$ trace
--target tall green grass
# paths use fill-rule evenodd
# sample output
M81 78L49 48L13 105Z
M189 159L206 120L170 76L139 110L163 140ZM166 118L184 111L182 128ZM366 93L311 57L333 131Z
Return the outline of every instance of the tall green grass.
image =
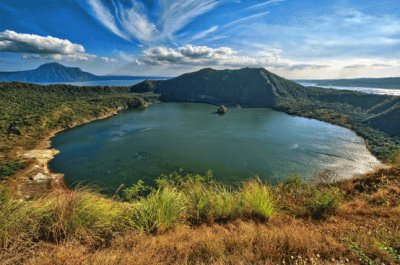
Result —
M185 217L187 205L187 197L180 191L172 187L165 187L153 191L147 196L134 203L135 212L132 216L132 223L134 228L140 231L151 232L163 230L173 227L177 222L182 221Z
M240 218L261 221L266 221L276 212L275 202L270 187L258 180L252 180L235 187L226 186L212 181L208 175L204 176L196 175L183 176L176 172L177 179L170 175L166 178L157 180L158 185L151 187L146 186L142 183L124 191L125 201L108 198L92 191L86 190L59 191L28 201L15 200L9 197L5 191L1 191L0 202L0 248L21 242L44 240L54 242L73 239L83 241L107 243L116 232L122 232L128 230L151 233L169 229L180 223L194 224L220 222L224 222Z
M43 197L30 201L21 201L9 200L0 205L0 246L6 246L15 241L28 239L35 240L43 240L57 242L62 240L75 238L83 240L88 239L99 238L103 239L115 231L121 231L130 225L130 218L133 213L133 209L130 205L107 199L97 194L86 191L63 191L49 194Z

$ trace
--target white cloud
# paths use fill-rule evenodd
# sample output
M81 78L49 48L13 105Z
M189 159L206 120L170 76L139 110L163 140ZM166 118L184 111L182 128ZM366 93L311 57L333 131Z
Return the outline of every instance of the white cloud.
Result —
M259 9L269 5L279 3L284 1L286 0L267 0L267 1L249 6L247 9Z
M88 0L89 4L92 8L95 15L101 23L115 34L125 39L129 40L129 36L128 36L119 29L116 23L116 21L114 17L108 9L103 5L101 1L97 0Z
M120 22L126 31L132 36L143 42L149 41L153 41L157 38L159 33L154 24L150 22L146 15L144 11L144 7L138 2L132 1L132 8L120 8L121 17Z
M309 69L319 69L329 67L325 64L319 63L312 63L298 62L282 59L280 56L282 50L276 49L263 49L252 55L241 54L233 49L228 47L221 47L215 48L204 46L185 45L177 48L170 48L162 46L145 49L141 57L136 60L137 64L144 65L153 65L176 66L174 67L184 66L225 67L241 68L242 67L264 67L278 69L284 69L289 71Z
M212 33L216 32L218 30L218 26L214 26L206 30L200 32L192 36L191 41L196 41L194 40L202 39Z
M105 5L101 0L88 0L95 17L101 23L113 33L127 40L131 40L135 39L143 43L147 43L170 41L174 39L174 34L183 28L197 17L210 11L224 1L221 0L160 0L160 9L159 14L154 22L150 21L149 14L150 10L146 8L142 2L136 0L116 1L108 1L109 5Z
M163 35L168 38L173 38L173 34L180 30L195 18L201 15L210 11L219 5L223 1L217 0L161 0L160 3L162 10L159 23L162 29Z
M266 15L269 14L269 11L263 11L265 12L261 12L244 17L241 18L230 22L224 25L224 27L228 27L243 23L244 22L245 22L256 19L261 18Z
M0 52L24 53L23 58L30 59L42 59L65 60L70 60L74 61L79 60L91 60L97 56L93 55L87 54L83 46L79 44L75 44L70 41L49 36L45 37L33 34L26 34L18 33L10 30L6 30L0 33Z

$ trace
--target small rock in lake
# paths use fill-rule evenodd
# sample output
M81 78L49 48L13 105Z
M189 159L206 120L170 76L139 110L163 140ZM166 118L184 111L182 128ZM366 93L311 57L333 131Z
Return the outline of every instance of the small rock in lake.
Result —
M227 107L226 107L223 105L222 105L218 108L217 113L220 114L226 114L228 110Z

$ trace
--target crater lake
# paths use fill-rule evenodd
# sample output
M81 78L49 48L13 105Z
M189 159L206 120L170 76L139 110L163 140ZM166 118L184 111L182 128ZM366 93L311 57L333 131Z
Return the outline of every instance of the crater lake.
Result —
M159 103L142 110L136 109L123 112L118 115L81 126L59 133L52 141L52 147L60 151L49 164L53 171L65 174L65 182L70 188L80 184L88 184L100 187L107 192L115 192L121 184L130 185L140 180L150 184L160 175L182 169L186 172L205 174L210 169L217 180L232 183L256 176L271 182L275 182L295 174L307 180L322 175L335 179L349 178L356 174L364 173L380 165L379 161L369 153L365 145L364 140L348 129L311 119L293 116L266 108L229 108L227 115L216 115L217 106L194 103Z

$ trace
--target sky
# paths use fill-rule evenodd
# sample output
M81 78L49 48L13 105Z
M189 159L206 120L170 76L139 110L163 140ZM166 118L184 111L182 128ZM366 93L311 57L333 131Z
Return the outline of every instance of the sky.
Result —
M173 76L207 67L218 69L250 67L263 67L286 78L295 79L311 79L400 76L400 0L165 0L0 0L0 71L14 71L32 69L44 63L55 61L68 66L76 66L95 74Z

